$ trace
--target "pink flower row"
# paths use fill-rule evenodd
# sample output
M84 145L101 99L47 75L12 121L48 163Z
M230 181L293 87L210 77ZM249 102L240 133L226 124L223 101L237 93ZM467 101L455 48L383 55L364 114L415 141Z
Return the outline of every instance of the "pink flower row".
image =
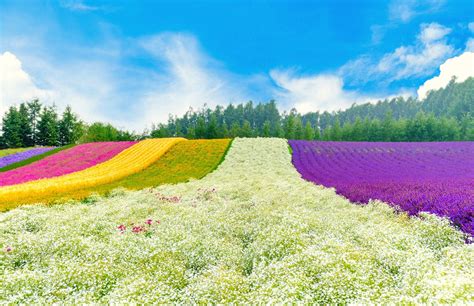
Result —
M113 157L124 150L135 144L137 142L98 142L94 143L89 143L78 145L72 148L65 150L23 167L12 170L6 172L0 173L0 186L14 185L34 180L59 176L74 172L80 171L106 161Z

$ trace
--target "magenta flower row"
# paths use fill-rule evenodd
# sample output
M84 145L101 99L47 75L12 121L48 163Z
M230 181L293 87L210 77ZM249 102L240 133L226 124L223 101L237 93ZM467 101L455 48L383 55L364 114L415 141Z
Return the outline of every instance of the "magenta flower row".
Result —
M98 142L94 143L89 143L78 145L69 149L65 150L23 167L8 171L0 174L0 186L5 186L23 183L34 180L59 176L74 172L80 171L106 161L136 143L137 142Z

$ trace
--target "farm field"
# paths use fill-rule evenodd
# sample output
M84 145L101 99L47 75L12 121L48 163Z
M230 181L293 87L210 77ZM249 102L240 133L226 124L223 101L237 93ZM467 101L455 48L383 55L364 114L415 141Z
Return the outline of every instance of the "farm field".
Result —
M29 148L22 148L8 149L4 149L0 150L0 158L5 156L26 151L32 149L31 147Z
M23 201L27 201L31 197L42 197L46 198L57 193L66 192L100 185L109 183L141 171L148 167L174 145L185 139L179 138L167 138L163 139L150 139L139 142L132 146L124 150L112 158L84 170L67 174L62 176L39 180L14 185L6 186L0 188L0 210L4 210L16 206Z
M11 154L6 154L2 157L0 157L0 168L3 168L11 165L31 158L45 153L55 148L51 147L43 147L41 148L30 148L32 149L22 151L22 150L16 152ZM6 150L9 151L11 150Z
M454 224L469 234L474 235L474 142L414 143L314 142L294 140L289 142L293 150L293 163L305 179L328 187L335 187L337 193L343 195L353 202L366 203L373 199L378 199L398 207L412 215L425 211L444 217L449 217Z
M0 186L14 185L40 179L60 176L82 170L103 162L111 158L127 148L135 144L135 142L97 142L78 145L25 166L6 172L0 173Z
M216 170L199 180L138 191L115 190L109 197L54 206L32 205L20 207L0 214L0 244L5 249L0 254L2 303L213 303L255 303L300 302L325 304L410 303L471 303L474 298L474 244L465 244L465 235L450 225L450 221L425 213L410 217L379 201L370 201L368 205L355 205L331 189L303 180L293 165L287 142L281 139L238 139L234 140L224 160ZM166 144L152 142L160 148ZM134 160L143 159L139 154Z
M83 199L93 194L107 194L117 188L124 188L132 190L136 190L166 184L173 184L187 181L190 179L199 179L203 177L211 171L215 169L222 160L227 149L228 149L231 139L218 139L214 140L192 140L179 142L154 163L144 170L111 183L96 186L88 188L53 194L45 198L40 196L36 198L31 196L23 202L16 202L21 204L39 202L48 203L61 202L72 199Z

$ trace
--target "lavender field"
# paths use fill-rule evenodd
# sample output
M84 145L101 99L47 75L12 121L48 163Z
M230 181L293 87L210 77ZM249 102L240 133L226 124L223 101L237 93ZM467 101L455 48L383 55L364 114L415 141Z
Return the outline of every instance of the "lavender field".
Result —
M398 207L413 216L423 211L450 218L453 224L465 232L474 235L474 142L400 143L369 142L325 142L290 140L289 142L293 150L293 163L304 179L329 187L335 187L337 193L356 203L366 203L375 198Z
M35 148L25 151L8 155L0 158L0 168L2 168L15 163L25 160L30 158L47 152L55 148L53 147L38 147L40 148Z

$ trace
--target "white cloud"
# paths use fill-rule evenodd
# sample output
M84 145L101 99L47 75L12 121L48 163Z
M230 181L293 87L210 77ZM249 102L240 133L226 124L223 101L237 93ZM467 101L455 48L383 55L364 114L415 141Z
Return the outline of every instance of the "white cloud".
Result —
M474 52L474 38L469 38L467 42L466 41L466 46L465 51L467 51Z
M468 22L468 28L473 34L474 32L474 22L470 22L469 24Z
M436 90L445 87L450 81L452 77L456 77L456 82L461 82L465 81L469 77L474 77L474 52L466 52L458 56L451 58L445 61L440 67L440 75L426 81L417 91L419 99L424 99L427 95L430 90Z
M451 29L441 25L437 23L431 23L429 24L422 24L421 27L421 31L419 37L420 41L424 44L427 45L431 43L439 40L443 38L451 32Z
M21 61L16 56L10 52L5 52L0 55L0 113L0 117L4 115L5 110L9 107L34 98L48 99L54 95L54 92L44 89L39 88L34 82L29 74L23 69Z
M369 81L380 80L387 83L398 80L428 75L434 72L441 63L454 54L455 50L452 46L448 44L445 38L452 30L436 23L421 25L420 32L415 43L412 45L399 47L392 52L384 54L380 59L374 59L366 55L349 62L340 69L339 73L351 80L351 84L361 84Z
M143 108L147 110L145 116L142 120L146 122L166 122L169 114L183 115L191 107L197 109L205 103L212 107L218 104L225 105L231 102L240 102L251 97L246 94L248 84L239 77L224 70L219 63L205 54L201 49L198 42L192 35L180 33L164 33L141 40L141 45L154 56L156 60L164 63L165 67L164 72L155 74L151 83L151 87L142 97ZM250 76L249 82L259 81Z
M61 6L67 9L74 11L95 11L100 9L100 7L96 6L88 5L83 2L84 1L78 0L64 0L66 1L61 1Z
M343 79L335 75L330 75L296 76L294 71L286 70L271 70L270 75L273 80L280 88L275 92L279 101L290 107L294 107L301 112L307 112L319 110L323 110L334 111L351 105L354 101L354 95L343 90Z
M441 8L446 1L444 0L392 0L389 6L389 18L394 21L399 21L404 23L408 22L418 15L435 12Z

